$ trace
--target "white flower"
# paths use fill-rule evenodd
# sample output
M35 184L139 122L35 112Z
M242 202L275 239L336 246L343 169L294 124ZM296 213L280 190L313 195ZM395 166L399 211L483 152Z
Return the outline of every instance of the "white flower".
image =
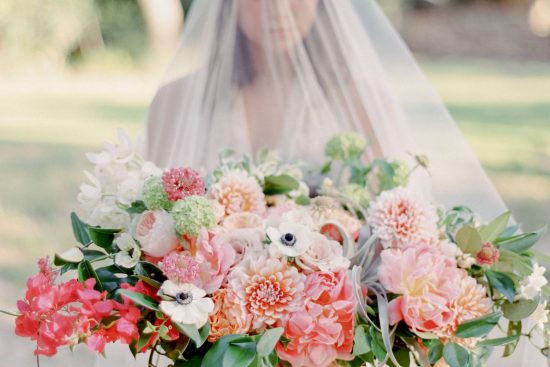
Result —
M171 300L164 300L160 302L160 309L164 314L168 315L173 322L181 324L194 325L197 329L202 327L208 320L209 314L213 312L214 308L214 304L212 300L206 297L206 292L192 284L178 284L172 281L168 280L161 285L160 292L164 299L168 298Z
M543 301L545 302L539 304L536 310L529 316L529 320L533 321L536 325L536 326L539 330L544 331L544 327L547 322L548 324L549 318L548 320L549 311L545 308L547 308L547 301Z
M84 173L91 183L92 184L83 183L80 187L80 192L77 197L78 201L81 203L81 207L86 210L89 211L93 210L94 207L100 203L102 196L102 186L99 180L89 172L85 171Z
M279 258L284 256L295 257L304 254L308 249L313 239L311 231L304 225L287 222L283 222L278 228L269 227L266 232L272 243L268 246L271 256Z
M115 255L115 264L125 268L132 268L139 262L141 255L141 251L138 245L132 237L132 236L127 233L123 233L115 239L114 243L120 251Z
M464 269L468 269L472 267L477 262L475 257L470 254L465 254L463 253L457 257L457 263L460 268Z
M318 233L312 233L311 235L313 240L306 252L296 258L296 263L306 274L317 271L326 272L330 272L342 269L347 269L350 264L349 260L343 256L343 251L342 247L338 242L329 239L323 235Z
M143 185L143 181L140 176L139 172L129 172L127 176L117 185L117 199L121 204L130 206L134 201L138 200L141 193L141 190Z
M103 199L101 202L88 213L87 223L93 226L98 226L103 228L116 229L127 229L131 221L130 215L124 210L117 205L113 198L108 197Z
M163 210L157 210L155 211L147 211L142 214L136 225L135 236L141 245L142 251L148 255L155 257L163 257L173 250L180 244L176 232L173 217L167 212Z
M148 178L150 176L159 176L161 175L163 171L152 162L148 161L146 161L142 164L141 169L141 175L142 179Z
M311 229L315 228L315 224L308 210L302 207L297 208L283 213L282 218L282 222L285 222L299 224Z
M517 298L522 299L531 300L535 298L540 294L542 287L546 285L548 282L544 275L546 269L543 267L535 263L533 269L533 273L525 278L520 282L520 286L518 292Z
M106 140L103 144L105 149L114 159L118 163L127 163L134 159L135 155L134 147L131 139L124 129L117 129L117 133L119 141L118 144L114 144Z

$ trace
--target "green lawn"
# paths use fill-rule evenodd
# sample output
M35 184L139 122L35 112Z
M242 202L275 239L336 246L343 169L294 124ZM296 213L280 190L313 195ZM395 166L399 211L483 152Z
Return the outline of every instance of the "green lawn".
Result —
M0 301L0 307L7 305L7 298L14 299L10 291L22 284L26 275L33 272L32 264L35 258L69 246L73 243L68 220L69 213L76 208L76 195L83 177L82 171L88 168L83 152L97 150L102 139L115 137L115 127L123 127L134 135L141 127L147 103L155 89L155 83L136 76L100 81L83 78L73 82L62 81L50 88L49 84L15 88L9 84L0 86L0 284L4 291ZM478 62L422 62L424 67L433 83L444 99L477 154L509 206L514 210L519 221L528 223L528 230L550 222L550 65Z

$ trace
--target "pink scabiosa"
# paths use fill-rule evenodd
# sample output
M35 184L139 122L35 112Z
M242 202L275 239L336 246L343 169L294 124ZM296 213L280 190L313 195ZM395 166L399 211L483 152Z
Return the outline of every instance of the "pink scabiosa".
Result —
M413 196L410 192L403 188L399 187L392 190L383 192L371 205L368 210L367 223L370 225L381 240L384 247L400 248L409 245L413 245L423 242L430 242L438 237L438 230L437 226L438 218L436 213L433 207L427 203Z
M164 173L162 177L163 186L169 200L173 202L177 201L189 196L198 195L204 195L205 191L205 183L204 181L198 172L190 168L172 168Z
M177 232L182 235L193 237L197 236L203 228L209 229L214 227L217 223L214 209L211 202L202 196L190 196L178 201L174 204L172 213Z
M246 307L248 311L253 317L253 330L262 330L267 326L273 325L289 314L303 308L303 294L305 276L294 267L290 266L287 261L270 257L266 251L255 253L249 252L243 261L235 267L228 277L229 288L233 290Z
M193 283L198 277L200 269L198 261L187 251L177 252L178 251L173 251L162 259L159 263L159 267L163 273L168 279L178 283Z
M224 206L226 215L243 212L251 212L259 214L264 213L266 209L265 198L263 191L257 180L246 172L242 170L235 170L227 173L220 178L218 182L213 185L210 193L214 199Z

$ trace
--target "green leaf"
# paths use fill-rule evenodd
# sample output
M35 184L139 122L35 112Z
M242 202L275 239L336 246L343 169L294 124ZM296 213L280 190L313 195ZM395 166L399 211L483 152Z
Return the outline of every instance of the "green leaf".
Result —
M88 246L91 242L90 238L88 234L88 225L79 219L76 213L72 212L70 216L74 235L76 240L84 246Z
M194 343L196 348L200 348L206 340L210 331L210 324L206 323L201 329L197 329L194 325L186 324L176 323L172 321L172 323L177 330L182 333L188 336Z
M273 176L275 175L266 176L264 180L264 194L269 195L274 195L285 194L299 188L299 182L295 179L289 175L283 174L284 175Z
M203 367L222 366L223 362L224 355L228 348L231 342L246 341L250 341L251 339L249 336L240 334L231 334L223 337L216 341L213 345L204 356L201 366Z
M373 327L371 327L369 331L369 340L371 347L372 350L375 356L378 360L382 361L386 359L387 352L384 346L383 340L382 339L382 335Z
M125 277L120 277L116 275L111 271L110 271L108 267L103 267L105 268L100 268L96 269L96 273L102 284L104 289L108 291L108 292L112 292L119 288L121 283L126 281L128 279Z
M399 348L396 350L394 350L394 356L396 360L399 364L399 366L397 366L390 360L387 361L388 366L393 367L406 367L410 366L410 358L411 352L407 349Z
M501 238L505 238L509 237L514 236L521 227L521 225L519 224L515 224L506 228L500 235Z
M439 339L433 339L430 343L428 353L429 363L434 364L438 361L443 357L443 350L444 346Z
M320 173L322 174L326 174L330 172L331 170L332 162L331 160L327 160L329 161L325 162L321 168Z
M167 279L159 268L153 264L145 261L141 261L134 267L134 273L139 276L141 276L140 279L143 279L143 277L152 279L158 283L163 283Z
M104 290L102 283L93 267L89 261L83 260L78 266L77 271L78 275L78 279L80 282L84 282L88 279L93 278L97 281L94 287L97 291L103 292Z
M479 232L483 243L488 242L492 242L505 230L507 226L511 216L511 212L506 212L496 218L487 225L481 228Z
M231 343L224 354L223 359L222 366L225 367L245 367L250 366L256 357L256 343L252 342L247 343L243 343L240 345L235 345Z
M455 343L448 343L444 346L443 353L444 359L450 367L468 367L469 365L470 355L468 351L461 346Z
M499 338L483 340L477 343L477 346L487 347L491 347L504 345L516 342L520 337L520 335L511 335L513 336Z
M71 263L76 264L81 262L84 258L84 256L81 250L77 247L74 247L60 254L55 253L54 260L54 265L58 266L62 266L68 263Z
M201 356L195 356L188 360L177 360L174 365L174 367L201 367L202 363L202 359L203 360Z
M355 356L363 355L364 354L368 353L372 350L371 349L368 342L364 327L362 325L358 325L355 329L354 339L353 354Z
M127 210L128 213L131 214L140 214L147 210L147 208L144 202L142 201L134 201L131 205Z
M123 289L117 290L117 294L121 295L126 297L132 301L136 304L151 310L156 311L160 311L158 304L154 299L150 297L140 293L136 293Z
M275 328L266 330L260 338L257 345L257 352L260 357L264 357L269 355L274 349L277 343L284 332L284 328L278 327L280 328Z
M513 302L516 292L514 281L510 277L504 273L499 272L488 269L486 272L486 276L488 281L491 286L497 290L503 295L504 295L509 302Z
M523 320L532 314L537 308L539 304L540 299L538 297L533 300L520 300L512 303L510 302L505 302L501 307L503 314L505 318L511 321L517 322Z
M503 357L506 357L512 355L515 350L519 341L522 331L522 322L509 322L508 327L507 335L508 337L517 336L518 338L516 342L510 343L505 346L505 351L504 349Z
M109 257L109 255L102 251L96 250L84 249L80 249L83 254L85 259L91 262L93 262L103 260Z
M461 338L480 337L487 335L498 323L502 315L500 312L495 312L485 316L467 321L459 325L457 329L456 336Z
M511 251L516 253L520 253L524 252L528 250L536 244L545 234L547 230L547 226L546 226L534 232L517 235L509 238L504 238L496 240L494 243L498 245L500 249Z
M308 196L302 195L295 199L296 204L304 206L306 206L310 204L311 200Z
M457 232L456 236L456 240L457 244L461 250L465 253L473 254L477 254L481 249L483 244L482 239L477 229L473 227L469 226L464 226Z
M120 230L90 227L89 230L90 239L91 239L93 243L107 251L109 253L114 253L113 243L115 236L115 234L120 232Z

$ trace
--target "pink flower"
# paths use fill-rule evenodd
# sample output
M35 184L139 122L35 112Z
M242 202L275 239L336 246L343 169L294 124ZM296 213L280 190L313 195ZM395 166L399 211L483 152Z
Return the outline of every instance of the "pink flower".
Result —
M253 328L257 331L274 324L292 312L299 310L303 304L303 293L305 276L294 267L288 265L287 261L270 257L266 252L249 252L243 261L235 267L228 277L229 286L236 294L239 299L246 307L248 311L253 317Z
M205 183L204 181L198 172L190 168L172 168L164 173L162 177L163 186L168 196L168 200L173 201L181 200L186 197L195 195L202 196L205 192Z
M252 315L248 313L247 309L232 290L228 289L220 289L211 296L214 303L214 310L209 317L209 322L211 326L210 333L208 339L212 344L223 336L231 334L246 334L250 329L252 321Z
M265 236L264 233L253 229L239 229L237 230L224 230L218 231L217 235L216 235L219 240L231 246L235 251L235 257L233 263L233 265L240 263L249 251L260 251L264 248L262 242Z
M349 213L345 211L341 210L332 210L327 213L323 218L325 222L329 221L333 221L337 223L344 229L347 234L352 240L356 240L359 236L362 225L361 221L354 217ZM330 224L324 224L320 231L324 234L333 239L341 243L344 241L340 232L334 225Z
M383 192L369 207L368 212L367 223L372 227L374 232L378 235L385 247L401 248L407 245L415 245L421 242L430 242L438 238L438 233L437 225L438 219L436 212L432 206L416 198L404 188L400 187L392 190Z
M204 228L194 242L193 246L196 250L195 258L199 265L199 270L198 277L193 283L201 288L209 294L219 289L224 282L226 276L234 262L236 254L234 249L224 241L222 237L213 235Z
M483 246L481 250L477 253L476 258L477 263L481 265L491 265L499 261L500 253L499 249L489 242L486 242Z
M172 216L164 210L157 210L155 211L147 211L142 214L137 224L136 231L136 238L140 244L143 252L148 255L154 257L162 257L178 247L179 243L176 233L174 222Z
M233 214L225 218L222 223L222 227L229 230L239 230L243 229L254 230L264 234L265 228L265 220L260 216L256 214L247 212Z
M312 233L312 239L313 239L305 253L296 258L296 263L306 274L317 271L334 271L342 269L347 269L349 266L349 261L343 254L342 246L337 242L329 239L323 235L316 233Z
M264 213L266 209L265 198L263 191L256 179L244 171L236 170L228 173L221 177L219 181L212 186L210 193L214 199L224 206L226 215L243 212L250 212L260 214Z
M461 278L461 271L456 268L456 263L443 255L434 247L427 245L421 245L417 247L409 247L402 250L396 249L389 249L382 252L381 257L382 261L379 274L379 278L383 286L392 293L402 295L390 302L390 322L394 324L402 319L414 330L426 332L441 332L454 320L454 312L450 305L459 296L459 291L456 286Z
M165 257L159 263L159 267L167 278L177 283L191 283L197 280L200 269L199 262L193 258L189 252L185 251L181 252L173 251Z

